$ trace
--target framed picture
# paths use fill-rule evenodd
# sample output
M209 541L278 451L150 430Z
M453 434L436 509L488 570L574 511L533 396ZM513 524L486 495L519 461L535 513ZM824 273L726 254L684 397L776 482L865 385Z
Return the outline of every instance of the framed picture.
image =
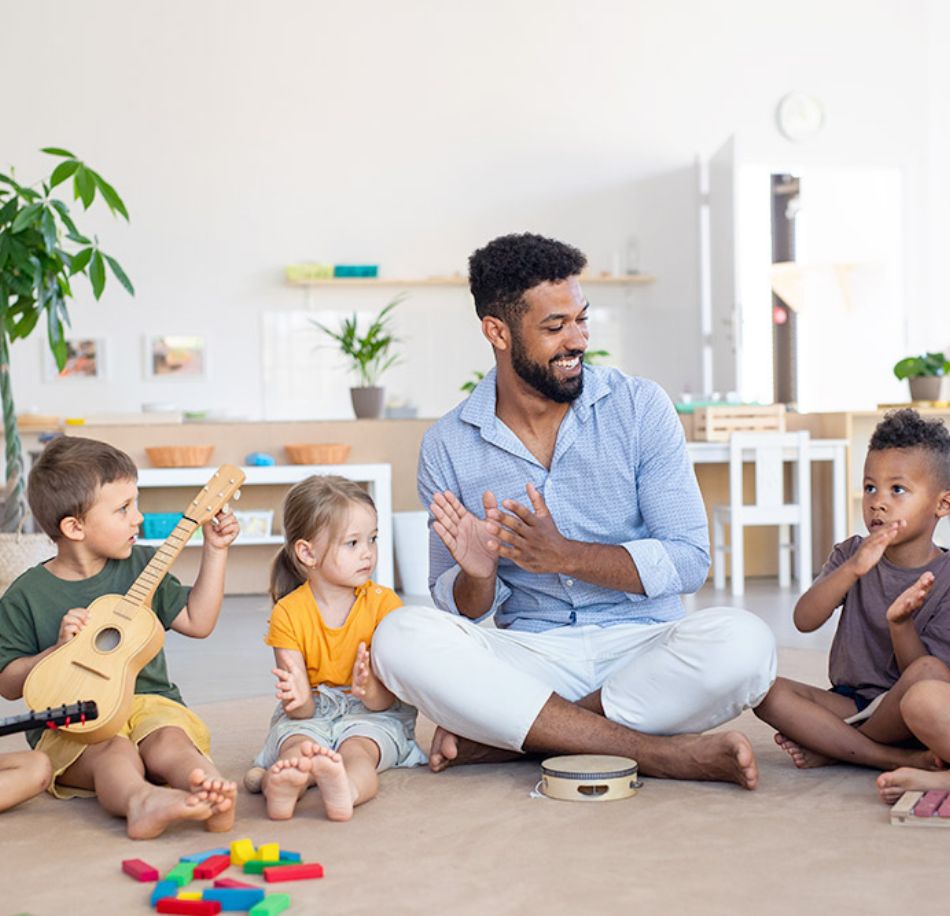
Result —
M146 350L145 357L147 378L161 380L177 379L196 380L206 377L207 371L207 355L205 338L200 336L180 335L155 335L146 338Z
M105 342L102 338L66 338L67 356L66 362L62 370L58 369L53 355L47 346L43 348L44 374L47 380L103 379L106 375Z

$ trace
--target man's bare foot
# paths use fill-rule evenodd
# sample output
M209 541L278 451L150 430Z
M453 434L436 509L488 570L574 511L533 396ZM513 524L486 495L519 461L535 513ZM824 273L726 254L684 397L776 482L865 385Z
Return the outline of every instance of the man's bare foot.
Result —
M314 780L320 790L327 816L330 820L345 821L352 817L354 804L357 794L355 787L350 783L340 754L327 748L311 742L305 742L300 746L301 754L310 759Z
M260 785L265 796L268 817L279 820L292 818L297 803L313 780L312 764L310 755L287 758L277 760L266 772Z
M470 764L503 762L525 758L523 753L487 746L456 735L439 726L433 736L428 759L430 769L434 772L439 772L451 766Z
M882 801L888 804L892 804L898 800L904 792L913 790L926 791L935 790L950 791L950 770L944 769L921 769L910 767L902 767L895 770L883 773L878 776L876 782Z
M707 734L674 736L662 739L665 743L664 748L660 753L651 756L649 761L640 761L640 770L644 775L683 779L733 782L748 790L755 789L758 779L758 768L751 745L744 734L734 731Z
M834 759L820 754L803 747L780 733L775 733L774 738L775 742L789 755L797 768L803 769L820 767L836 763Z
M212 807L208 800L182 790L149 785L130 800L129 809L126 816L128 836L132 839L150 839L158 836L171 824L179 820L207 821L212 815Z
M236 812L236 798L237 788L236 783L216 777L209 777L204 770L197 768L189 774L189 788L191 793L204 800L210 805L212 813L205 823L205 829L211 832L224 832L233 828Z

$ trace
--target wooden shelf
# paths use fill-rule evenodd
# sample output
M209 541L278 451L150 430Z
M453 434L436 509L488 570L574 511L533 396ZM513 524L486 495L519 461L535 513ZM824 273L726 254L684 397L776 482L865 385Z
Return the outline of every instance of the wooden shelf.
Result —
M288 280L291 285L309 288L330 286L335 287L388 286L454 286L465 287L469 284L466 276L444 276L440 277L398 279L383 277L324 278L309 280ZM653 284L656 277L647 274L617 276L605 275L581 276L582 285L606 285L629 286Z

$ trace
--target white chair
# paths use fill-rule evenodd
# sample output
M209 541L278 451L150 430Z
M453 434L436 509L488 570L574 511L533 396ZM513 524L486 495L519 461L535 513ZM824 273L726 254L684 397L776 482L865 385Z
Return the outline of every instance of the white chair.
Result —
M811 497L810 461L808 456L809 432L736 432L730 436L729 487L729 504L713 506L713 550L714 584L717 589L725 588L725 552L731 553L732 594L738 596L744 593L744 529L748 526L779 526L779 584L784 588L790 586L790 553L794 549L796 556L796 577L802 591L811 585L812 576ZM743 501L743 461L749 455L755 466L755 498L750 504ZM785 461L794 463L792 502L785 502ZM730 545L726 545L724 533L725 525L730 527ZM789 538L793 527L797 530L794 542Z

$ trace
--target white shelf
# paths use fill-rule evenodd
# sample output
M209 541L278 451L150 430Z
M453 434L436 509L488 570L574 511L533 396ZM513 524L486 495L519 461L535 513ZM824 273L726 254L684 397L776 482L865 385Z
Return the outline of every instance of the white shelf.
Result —
M272 535L261 537L245 538L240 534L234 543L235 546L278 545L283 544L283 537L279 535ZM140 545L157 547L166 542L160 539L146 539L144 538L137 541ZM199 539L189 539L184 548L203 547L203 540Z
M242 487L291 485L314 475L339 475L360 483L365 483L377 509L379 538L378 559L373 581L392 589L394 582L392 516L392 470L390 464L345 464L341 465L288 465L257 467L241 467L246 479ZM205 486L218 467L198 468L146 468L139 471L138 485L140 489ZM233 546L277 545L284 542L280 534L243 539L239 536ZM137 543L156 546L162 544L164 540L142 539ZM201 546L200 542L189 541L185 548Z
M451 286L468 287L468 277L458 275L423 278L407 278L403 279L382 277L320 278L309 280L287 280L291 285L305 287L331 286L335 287L386 286L411 287L438 286ZM630 275L582 275L580 279L581 285L643 285L655 283L655 276L647 274L634 274Z

